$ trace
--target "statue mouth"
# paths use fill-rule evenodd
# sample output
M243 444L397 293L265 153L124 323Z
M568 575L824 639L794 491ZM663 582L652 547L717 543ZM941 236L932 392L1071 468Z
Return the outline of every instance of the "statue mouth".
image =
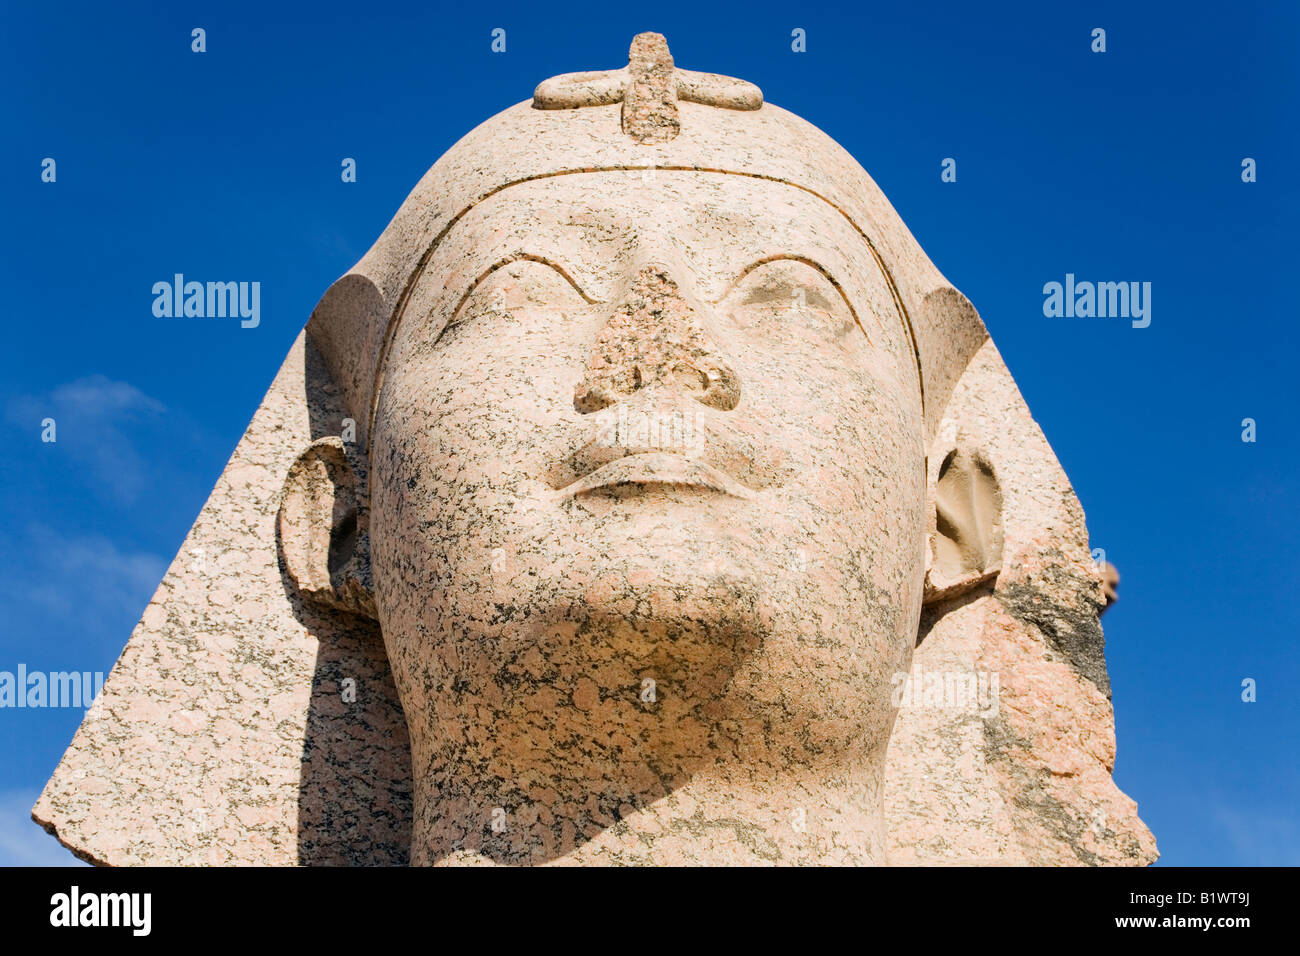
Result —
M571 498L595 492L611 492L621 495L633 495L657 486L692 488L749 500L755 493L716 468L702 461L671 452L649 451L626 455L604 464L560 490L560 498Z
M638 494L657 486L695 489L750 500L776 477L762 443L727 424L715 421L698 403L648 396L649 400L624 402L592 414L592 430L581 437L587 439L554 464L546 478L560 500L600 491L621 496Z

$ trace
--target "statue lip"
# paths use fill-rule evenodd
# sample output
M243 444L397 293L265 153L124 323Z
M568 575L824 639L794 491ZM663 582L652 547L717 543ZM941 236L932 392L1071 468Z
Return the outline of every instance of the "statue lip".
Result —
M766 453L764 443L737 423L720 422L695 401L678 396L657 395L646 389L646 395L592 413L586 440L555 462L544 478L561 500L614 486L674 486L694 488L751 500L778 476Z
M602 465L560 490L560 498L570 498L597 491L623 487L633 491L637 486L672 486L698 488L744 499L752 499L755 493L716 468L698 459L674 452L647 451L625 455Z

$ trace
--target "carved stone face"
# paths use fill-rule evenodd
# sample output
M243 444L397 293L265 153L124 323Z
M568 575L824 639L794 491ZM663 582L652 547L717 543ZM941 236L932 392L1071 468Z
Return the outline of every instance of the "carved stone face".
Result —
M412 736L416 787L438 796L417 810L415 854L478 845L506 860L556 854L611 823L619 808L652 802L689 778L757 764L771 780L826 775L879 754L893 721L890 676L908 666L921 603L925 486L920 399L914 359L887 284L862 238L832 205L794 187L735 175L662 171L565 175L511 187L474 207L441 241L413 291L386 363L371 445L371 545L377 611ZM524 822L495 837L485 826L497 806Z

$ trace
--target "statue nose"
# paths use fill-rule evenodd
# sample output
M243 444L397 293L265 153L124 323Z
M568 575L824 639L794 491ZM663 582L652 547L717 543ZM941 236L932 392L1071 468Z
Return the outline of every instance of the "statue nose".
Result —
M601 329L582 378L575 391L574 406L581 413L591 413L615 404L644 389L660 389L692 398L707 406L723 410L735 409L740 397L740 380L705 330L700 319L664 266L647 266L634 277L626 296Z

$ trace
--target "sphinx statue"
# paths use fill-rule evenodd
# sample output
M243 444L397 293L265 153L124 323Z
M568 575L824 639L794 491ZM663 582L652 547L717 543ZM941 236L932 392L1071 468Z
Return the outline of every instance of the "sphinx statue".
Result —
M1149 864L1155 841L1111 778L1116 743L1099 616L1106 600L1078 501L970 302L939 274L865 170L830 138L741 80L677 69L662 35L637 36L625 69L559 76L465 136L427 172L370 251L322 297L32 815L82 858L103 864L831 864Z

